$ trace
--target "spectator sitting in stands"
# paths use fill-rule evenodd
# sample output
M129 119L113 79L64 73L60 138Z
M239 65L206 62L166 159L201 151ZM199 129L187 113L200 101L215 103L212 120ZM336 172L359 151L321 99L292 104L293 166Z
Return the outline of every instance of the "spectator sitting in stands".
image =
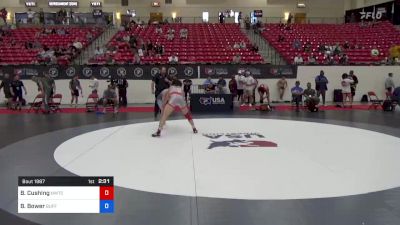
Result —
M342 54L339 59L339 64L345 65L348 64L349 58L347 54Z
M371 56L374 57L379 56L380 52L379 51L376 47L373 47L371 50Z
M170 27L167 32L167 33L171 33L175 34L175 30L174 29Z
M311 47L312 47L310 40L309 42L308 40L304 46L304 52L310 52L311 51Z
M317 57L313 54L309 56L308 60L308 64L313 65L317 64L316 58Z
M279 34L278 37L278 42L284 42L285 41L285 37L283 35Z
M96 57L101 56L105 53L104 52L103 48L100 48L99 46L97 47L96 48L96 49L94 53L94 54Z
M164 54L164 46L160 45L161 44L156 44L154 48L155 50L156 56L160 56Z
M91 32L87 32L86 36L86 40L89 42L91 42L93 39L93 34Z
M240 44L236 42L235 42L233 46L233 49L240 49Z
M153 42L152 44L151 40L148 40L146 44L146 47L149 54L150 56L150 52L153 51Z
M144 57L144 50L141 48L140 47L137 51L138 56L140 57Z
M115 61L112 55L110 53L108 56L107 54L106 60L106 64L112 65L115 64Z
M26 43L25 41L25 49L32 49L33 47L33 43L31 41L27 41Z
M304 61L301 55L302 54L298 54L295 58L294 56L294 65L300 65L304 63Z
M333 48L333 55L335 56L336 55L340 55L342 52L341 48L339 44L340 43L336 43L336 44Z
M326 51L325 44L321 44L321 42L318 46L318 51L322 53L326 53L324 52Z
M115 54L117 51L117 47L113 45L109 45L107 48L106 53L109 54Z
M235 64L241 63L241 58L240 54L237 54L233 57L232 62L232 63L236 63Z
M239 44L240 49L246 49L246 43L242 40Z
M251 51L256 52L260 51L259 50L258 46L256 45L252 45L251 50Z
M169 33L165 36L167 36L167 40L170 41L172 41L174 38L174 33L170 32L167 32Z
M133 63L136 64L140 64L141 60L141 58L139 54L140 53L135 53L134 56ZM140 48L139 50L141 50Z
M326 55L325 62L325 64L331 65L334 64L334 60L332 56L330 55Z
M168 56L168 62L171 64L177 64L179 61L178 56L177 58L176 54L172 54L169 58Z
M301 43L299 39L295 39L293 43L293 48L297 50L299 50L300 49L302 44Z
M81 42L80 43L79 39L76 39L73 43L72 45L75 49L79 51L82 50L83 46Z
M127 34L125 34L122 38L123 41L128 42L130 41L130 36Z
M344 45L343 43L343 48L345 49L349 49L350 47L350 45L348 41L345 41Z
M155 28L155 33L159 35L162 35L163 31L161 25L157 25L156 30Z
M183 39L187 39L188 37L188 29L187 28L184 28L180 29L180 38Z
M57 29L56 33L59 35L66 35L66 33L65 29L61 28Z

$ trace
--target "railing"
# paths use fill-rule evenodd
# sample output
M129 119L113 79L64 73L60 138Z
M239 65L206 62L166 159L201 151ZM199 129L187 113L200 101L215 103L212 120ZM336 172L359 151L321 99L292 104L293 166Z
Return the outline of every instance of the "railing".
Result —
M344 17L308 17L305 19L305 23L316 24L316 23L329 24L342 24L346 21L344 21ZM174 19L170 17L164 17L164 20L166 20L170 23L207 23L206 21L204 21L202 17L179 17ZM285 21L284 17L262 17L257 19L263 23L274 23L285 22ZM219 23L219 18L217 17L208 17L208 23L214 23ZM149 20L151 18L146 16L144 17L136 17L137 20L140 20L145 22L146 24ZM227 23L235 23L235 19L233 18L225 18L224 22Z

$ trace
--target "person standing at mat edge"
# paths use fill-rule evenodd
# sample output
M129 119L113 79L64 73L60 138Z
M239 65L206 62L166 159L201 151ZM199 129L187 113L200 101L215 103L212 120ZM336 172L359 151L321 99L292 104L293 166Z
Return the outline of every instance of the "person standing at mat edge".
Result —
M75 106L76 108L78 103L79 91L83 96L83 92L80 83L78 75L76 75L70 80L69 84L69 88L71 93L71 108L73 105L74 99L75 101Z
M354 98L355 94L358 83L359 82L357 76L355 75L353 70L350 70L348 77L349 78L354 81L353 82L352 84L351 82L350 89L351 87L351 91L352 101Z
M32 78L33 81L37 83L41 93L42 93L43 97L44 113L48 114L50 111L49 105L51 98L56 91L56 87L54 79L47 73L46 74L45 72L44 77L40 77L34 76Z
M351 86L354 82L354 80L348 74L344 73L342 76L342 81L341 81L343 100L343 106L345 109L347 100L349 101L349 107L351 108L352 106L353 98Z
M26 96L27 95L27 91L25 87L23 82L20 79L19 75L15 75L14 78L14 79L11 85L13 94L13 102L17 104L15 107L15 109L17 109L21 110L24 99L23 98L23 90Z
M116 84L118 88L118 98L120 108L121 106L126 107L127 105L127 89L129 85L127 80L125 76L121 76L116 80Z
M91 76L89 86L90 90L91 88L91 93L93 94L97 94L98 92L99 83L98 79L97 79L93 76Z
M327 85L329 82L325 75L323 70L321 70L319 75L315 78L315 85L317 93L317 97L319 98L322 94L322 104L325 105L325 100L326 92L328 89Z
M167 72L166 67L162 67L160 71L161 72L157 74L153 77L151 85L151 92L156 95L155 96L154 115L154 116L156 119L159 113L160 113L160 109L157 103L157 97L164 89L168 89L170 86L171 81L169 80L167 76Z
M283 77L279 80L277 84L279 93L279 100L282 101L284 96L285 91L288 86L288 84L285 78L285 76L281 76Z
M388 95L390 96L395 88L395 85L393 79L393 73L389 73L388 76L385 81L385 88L387 92Z
M13 95L12 97L11 84L11 80L9 74L4 74L4 77L0 85L0 91L3 87L4 94L7 102L6 101L7 108L9 108L11 107L12 99Z

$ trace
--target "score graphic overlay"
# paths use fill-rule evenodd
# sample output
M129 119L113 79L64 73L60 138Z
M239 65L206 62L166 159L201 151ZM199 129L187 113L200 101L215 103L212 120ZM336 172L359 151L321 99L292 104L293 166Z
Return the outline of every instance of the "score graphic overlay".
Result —
M18 213L114 213L114 181L113 177L18 177Z

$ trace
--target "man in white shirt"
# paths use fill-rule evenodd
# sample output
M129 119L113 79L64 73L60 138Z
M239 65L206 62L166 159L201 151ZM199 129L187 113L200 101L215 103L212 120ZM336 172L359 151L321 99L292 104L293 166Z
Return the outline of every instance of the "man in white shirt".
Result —
M385 88L387 91L387 93L391 95L394 89L395 89L395 85L393 79L393 73L389 73L388 76L385 81Z
M173 54L167 59L169 59L169 63L174 64L178 63L179 59L178 58L175 54Z
M245 73L244 86L244 97L246 101L248 98L248 105L251 106L252 106L254 98L254 91L256 87L256 81L251 74L250 71L246 71ZM244 104L243 102L242 107Z
M303 62L304 62L302 57L299 53L294 59L294 64L297 65L303 64Z
M245 76L244 77L243 72L240 71L238 75L235 76L235 78L237 85L237 96L238 96L237 100L241 103L243 102L244 86L244 82Z
M73 42L73 46L78 50L81 50L83 47L82 43L77 39L76 39L74 43Z
M91 92L92 94L96 94L98 93L99 81L93 76L91 76L89 86L90 90L91 88Z
M27 14L28 19L28 23L33 23L33 19L34 19L35 12L30 9L28 9Z

